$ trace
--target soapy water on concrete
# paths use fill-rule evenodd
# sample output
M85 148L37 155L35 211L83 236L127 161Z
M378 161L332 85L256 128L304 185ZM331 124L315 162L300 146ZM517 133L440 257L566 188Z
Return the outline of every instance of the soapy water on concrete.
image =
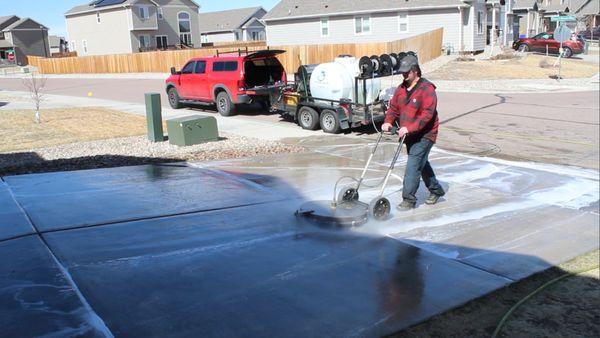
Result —
M393 218L384 222L370 222L353 230L361 233L400 237L404 233L421 228L441 227L461 222L477 220L487 217L498 217L504 214L548 206L553 206L578 210L596 204L600 198L599 185L599 173L595 171L566 166L526 162L515 162L491 158L466 155L441 150L434 148L431 153L430 160L440 182L447 184L452 188L472 186L499 196L499 202L474 210L459 210L447 213L442 212L435 218L420 219L413 216L409 221L401 211L392 210ZM396 163L395 176L387 190L386 197L398 203L401 198L401 177L407 160L404 154ZM363 189L360 196L367 201L376 196L380 189ZM334 149L339 150L338 156L346 151L340 144ZM426 208L438 208L442 205L432 206L420 206ZM378 164L384 166L390 164L380 160ZM356 148L357 144L348 144L347 147ZM327 153L332 149L325 149L321 153ZM420 189L424 189L422 182Z

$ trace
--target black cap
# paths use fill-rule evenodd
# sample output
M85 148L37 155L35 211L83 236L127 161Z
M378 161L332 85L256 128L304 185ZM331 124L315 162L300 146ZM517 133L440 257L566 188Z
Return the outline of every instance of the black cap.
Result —
M398 69L399 72L404 73L408 72L414 66L418 65L418 60L416 56L409 54L402 58L400 62L400 66Z

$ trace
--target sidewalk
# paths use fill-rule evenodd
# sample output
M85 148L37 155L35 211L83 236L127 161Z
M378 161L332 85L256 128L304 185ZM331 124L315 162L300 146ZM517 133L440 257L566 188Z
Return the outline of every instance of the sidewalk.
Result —
M323 134L321 131L307 131L288 121L284 121L275 124L271 122L253 120L243 116L223 117L216 112L206 112L195 109L180 109L176 110L162 107L162 114L164 120L177 117L193 115L210 116L217 118L219 130L225 132L241 136L269 140L278 141L286 138L311 136L316 133ZM147 115L145 105L125 102L91 98L53 95L45 95L44 104L45 108L97 107L101 107L143 116ZM0 111L3 109L31 109L32 105L28 98L29 94L25 92L11 91L0 91L0 101L8 101L5 105L0 107Z

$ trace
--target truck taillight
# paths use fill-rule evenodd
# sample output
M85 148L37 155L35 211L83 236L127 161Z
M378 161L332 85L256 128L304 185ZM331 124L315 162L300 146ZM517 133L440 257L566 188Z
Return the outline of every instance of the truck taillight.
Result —
M244 91L246 90L246 86L244 81L242 80L238 80L237 86L238 84L238 90L240 91Z

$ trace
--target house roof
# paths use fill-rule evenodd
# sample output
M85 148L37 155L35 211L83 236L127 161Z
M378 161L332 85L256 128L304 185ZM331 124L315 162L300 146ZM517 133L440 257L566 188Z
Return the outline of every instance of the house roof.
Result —
M65 13L65 16L77 14L81 14L91 12L96 12L111 9L123 7L130 6L138 0L104 0L109 2L104 3L99 6L97 5L100 0L95 0L85 4L79 5L72 8ZM169 4L172 1L168 0L149 0L156 4L161 6ZM200 7L195 1L191 0L187 0L193 5L199 8Z
M10 25L14 22L19 20L19 17L18 17L14 15L10 15L8 16L0 16L0 30L2 30L6 27Z
M61 41L65 41L66 40L62 37L57 36L53 35L49 35L48 39L50 47L51 46L59 46L61 43Z
M583 15L596 15L600 14L600 1L596 0L588 0L582 7L577 10L576 10L575 14L580 16Z
M231 31L238 29L243 26L246 22L255 17L260 19L266 11L261 7L250 7L248 8L242 8L238 9L214 12L202 13L199 14L199 20L200 32L203 33Z
M29 18L22 18L2 30L3 31L10 31L16 29L21 26L29 22L33 23L33 25L36 28L44 29L48 30L48 28L34 20Z
M361 1L333 0L282 0L270 11L263 17L263 21L278 20L296 18L313 17L339 15L344 15L358 13L380 12L407 9L417 9L466 6L464 2L460 0L407 0L403 1L395 0Z
M594 5L598 8L598 0L571 0L565 1L561 4L562 1L556 0L552 1L550 5L545 5L545 1L537 2L538 10L548 13L564 13L567 8L569 9L569 14L579 13L583 8L588 8L590 4L592 9ZM515 4L513 9L532 9L535 2L535 0L515 0Z

